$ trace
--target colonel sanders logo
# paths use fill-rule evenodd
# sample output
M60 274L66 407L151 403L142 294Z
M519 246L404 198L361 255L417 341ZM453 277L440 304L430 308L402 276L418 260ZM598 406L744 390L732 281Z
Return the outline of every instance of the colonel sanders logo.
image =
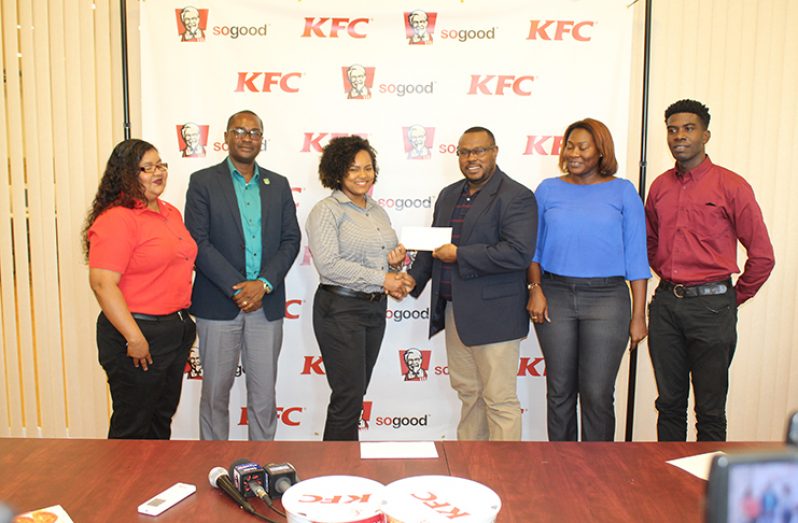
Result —
M431 351L427 350L423 351L415 348L411 348L400 352L401 365L402 373L404 377L404 381L426 381L428 378L428 372L431 355Z
M184 372L186 375L187 379L202 380L203 371L197 346L192 346L185 366Z
M405 27L407 40L409 45L431 45L433 42L433 35L437 13L428 13L422 10L415 10L405 14Z
M208 9L198 9L192 6L188 6L181 9L176 9L178 31L182 42L201 42L205 41L205 32L207 25L208 13Z
M343 67L344 87L347 93L347 99L370 99L373 85L375 69L374 67L366 67L356 64L348 67Z

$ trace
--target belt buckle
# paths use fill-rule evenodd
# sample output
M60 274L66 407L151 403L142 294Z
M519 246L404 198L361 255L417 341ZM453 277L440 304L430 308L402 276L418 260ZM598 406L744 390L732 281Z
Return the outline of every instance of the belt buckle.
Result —
M685 296L685 286L682 284L676 284L675 286L674 284L672 291L674 295L677 299L683 299Z

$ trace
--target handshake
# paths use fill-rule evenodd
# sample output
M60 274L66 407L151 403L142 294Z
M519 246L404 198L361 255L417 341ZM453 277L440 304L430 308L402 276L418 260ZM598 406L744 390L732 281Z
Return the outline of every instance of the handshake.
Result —
M396 272L390 272L385 274L384 287L385 293L398 300L403 299L415 286L415 281L413 277L404 272L394 273Z

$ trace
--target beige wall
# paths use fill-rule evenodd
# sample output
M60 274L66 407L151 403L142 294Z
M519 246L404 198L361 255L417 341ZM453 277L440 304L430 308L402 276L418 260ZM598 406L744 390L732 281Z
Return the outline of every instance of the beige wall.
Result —
M98 309L88 288L79 239L83 219L109 151L122 138L121 73L118 1L0 0L1 57L7 81L0 95L0 176L9 181L0 190L0 436L104 437L109 410L104 374L97 363L93 323ZM798 25L798 2L791 0L654 0L653 20L648 182L672 164L665 142L662 114L668 103L683 97L697 98L711 107L713 137L707 148L714 161L744 175L753 186L769 226L777 257L775 273L757 297L740 309L740 340L732 371L732 388L729 399L729 438L737 440L782 439L787 412L798 408L798 355L793 357L792 339L798 324L795 294L798 283L789 268L798 266L793 201L798 200L798 185L791 173L798 149L798 108L795 101L798 84L798 37L788 29ZM635 439L655 439L654 382L645 345L640 346L635 431ZM141 126L138 99L137 2L131 1L128 6L133 136ZM637 166L641 80L638 74L633 85L630 164ZM622 438L627 378L625 363L618 381L618 439ZM635 46L642 48L642 0L633 6L637 23Z

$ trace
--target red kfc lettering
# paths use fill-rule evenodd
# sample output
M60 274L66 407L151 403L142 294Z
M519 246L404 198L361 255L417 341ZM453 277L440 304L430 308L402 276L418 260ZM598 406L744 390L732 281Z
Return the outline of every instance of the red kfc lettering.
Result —
M238 72L238 83L235 92L243 92L246 85L247 90L251 92L258 92L258 88L255 86L254 82L262 73L252 73L242 72Z
M303 369L301 375L317 374L318 375L325 375L325 372L322 366L323 362L323 358L320 356L316 357L310 356L305 356Z
M528 40L544 40L548 41L555 40L562 41L566 35L570 33L575 41L588 41L592 38L581 31L586 27L594 27L594 21L585 21L577 23L569 20L548 20L544 21L538 20L531 20ZM552 35L548 30L554 24L554 34Z
M303 300L296 299L292 300L286 300L285 317L288 319L299 319L299 313L295 313L291 312L290 308L295 305L301 305Z
M357 26L360 24L369 24L368 18L360 18L352 20L348 18L342 18L336 17L331 19L326 17L317 18L313 17L306 17L304 31L301 37L309 37L314 36L324 38L338 38L340 32L345 31L350 37L359 39L366 38L366 34L358 30ZM329 21L330 23L329 35L325 33L324 29L321 27Z
M293 407L286 409L282 407L277 407L276 411L279 418L282 423L287 426L299 426L300 422L292 418L292 415L296 413L300 413L304 410L300 407Z
M311 37L311 32L316 36L324 38L326 36L322 30L320 26L326 22L329 18L319 18L318 21L314 22L317 19L313 17L305 17L305 26L304 31L302 37Z
M543 135L544 136L529 135L527 138L527 143L526 148L523 154L528 155L536 154L543 155L559 155L561 149L563 137L559 136ZM550 139L552 140L551 148L548 150L544 148L544 144Z
M477 94L477 89L482 94L490 95L493 94L488 87L487 83L495 77L492 75L487 75L483 78L479 75L471 75L471 85L468 94L473 95Z
M538 357L533 359L528 357L520 357L520 364L517 376L522 376L529 375L538 377L546 375L545 365L542 373L536 368L539 363L544 362L544 357Z
M513 93L519 96L531 96L531 90L524 87L524 83L530 83L534 81L534 76L522 76L518 77L511 75L487 75L483 77L479 75L472 75L470 88L467 94L472 95L479 94L505 96L505 90L512 90ZM495 86L492 90L489 83L496 78Z
M241 411L240 418L238 424L239 426L243 426L248 424L248 417L247 408L242 406Z

